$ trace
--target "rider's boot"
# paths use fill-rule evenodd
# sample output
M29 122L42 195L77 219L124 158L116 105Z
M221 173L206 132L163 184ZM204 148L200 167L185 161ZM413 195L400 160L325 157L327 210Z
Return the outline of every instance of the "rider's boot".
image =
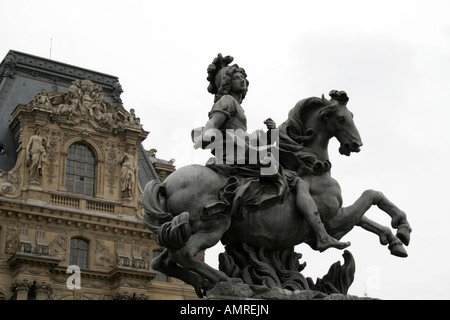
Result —
M316 236L317 241L313 248L314 249L322 252L329 248L333 247L339 249L343 249L349 246L351 242L342 242L330 236L327 232L320 218L320 213L316 212L310 216L307 216L306 219L313 231Z

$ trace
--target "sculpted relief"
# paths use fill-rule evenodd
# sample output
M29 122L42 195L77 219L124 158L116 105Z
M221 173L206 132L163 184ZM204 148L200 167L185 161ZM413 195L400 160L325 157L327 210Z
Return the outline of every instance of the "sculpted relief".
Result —
M103 88L86 79L84 80L76 80L72 82L67 92L63 93L48 92L44 89L37 95L33 99L27 106L31 109L38 109L51 111L50 121L70 126L75 126L81 123L87 123L95 130L99 132L117 134L126 128L131 128L141 130L142 126L139 120L134 114L134 109L129 113L122 108L114 107L104 99L104 95Z

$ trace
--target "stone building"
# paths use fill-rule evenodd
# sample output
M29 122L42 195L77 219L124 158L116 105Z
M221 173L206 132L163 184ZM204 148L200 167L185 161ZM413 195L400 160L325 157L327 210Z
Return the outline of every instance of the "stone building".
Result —
M122 89L117 77L10 50L0 65L0 299L40 299L197 299L192 287L151 270L151 259L163 250L155 242L152 234L142 223L143 210L140 200L145 184L154 179L163 179L175 169L172 162L152 159L141 145L148 134L131 108L129 112L122 103L120 96Z
M156 171L158 176L161 181L164 181L167 176L174 171L175 171L175 167L174 165L175 159L168 160L157 158L156 155L157 150L153 148L147 151L146 152Z

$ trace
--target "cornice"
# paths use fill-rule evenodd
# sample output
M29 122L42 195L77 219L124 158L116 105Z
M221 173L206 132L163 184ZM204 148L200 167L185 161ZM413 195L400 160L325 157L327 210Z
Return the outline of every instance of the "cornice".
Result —
M14 66L14 70L11 72L16 72L20 71L35 76L40 75L55 80L61 80L69 83L76 79L88 79L94 82L110 89L113 89L118 82L118 77L83 68L60 62L32 55L14 50L10 50L3 61L11 61ZM4 69L3 62L0 66L0 70Z
M81 269L81 274L85 277L99 279L114 279L114 277L123 277L125 276L133 278L137 278L141 279L152 280L157 274L156 272L144 269L138 269L129 267L125 267L115 267L108 271L103 270L85 269ZM56 273L66 274L67 266L56 265L53 270Z
M153 235L150 230L144 226L143 222L133 217L125 216L115 216L103 213L90 212L74 209L54 206L44 203L27 203L27 201L11 199L0 197L0 215L7 217L33 221L60 226L68 226L81 228L95 232L105 232L109 233L133 236L139 236L143 238L153 239Z
M25 263L39 265L54 267L58 265L62 260L62 258L60 258L52 256L38 255L30 253L21 252L17 252L7 260L10 267L14 267L18 265L19 264Z

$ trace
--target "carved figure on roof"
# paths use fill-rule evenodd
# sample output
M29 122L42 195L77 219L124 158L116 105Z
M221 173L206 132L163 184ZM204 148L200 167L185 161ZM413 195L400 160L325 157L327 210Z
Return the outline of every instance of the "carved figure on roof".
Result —
M122 86L121 85L119 81L116 81L113 85L112 97L115 102L122 103L122 98L121 100L120 96L123 92Z
M91 107L89 109L89 113L94 120L102 127L112 127L114 123L117 118L115 113L104 100L104 94L101 87L99 87L92 93L93 99Z
M81 81L81 89L83 92L82 101L80 110L79 110L81 115L86 115L86 114L91 107L91 106L93 102L93 94L95 87L92 81L86 79Z
M136 115L134 108L128 112L120 105L113 106L105 98L105 94L102 87L93 83L92 81L86 79L72 81L67 91L62 93L42 91L37 95L27 105L28 108L38 108L52 112L49 116L50 121L65 125L74 126L79 124L88 123L95 131L116 135L123 131L126 127L141 130L143 130L140 120Z
M47 91L44 89L42 89L40 93L34 97L31 104L32 108L36 108L47 109L47 110L52 109L52 107Z
M142 127L141 123L140 122L140 118L135 115L135 109L131 108L129 113L126 117L125 122L124 120L125 125L127 125L133 127L138 127L138 128Z

